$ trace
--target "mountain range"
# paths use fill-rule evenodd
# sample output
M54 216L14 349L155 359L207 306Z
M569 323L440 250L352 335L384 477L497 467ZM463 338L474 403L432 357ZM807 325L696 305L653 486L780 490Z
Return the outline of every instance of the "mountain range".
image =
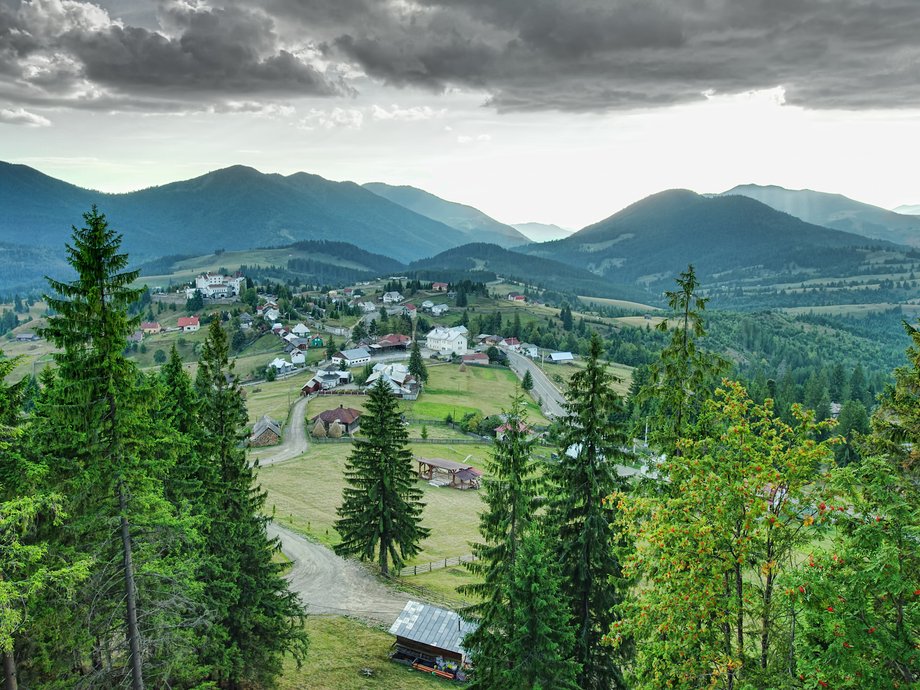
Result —
M920 215L920 204L908 204L906 205L901 205L892 210L896 213L910 215Z
M859 251L870 245L896 248L893 244L808 223L747 197L738 195L706 197L687 190L669 190L648 197L597 223L583 229L566 239L521 247L520 252L556 260L585 269L616 282L653 285L670 280L689 263L695 264L700 275L725 281L756 278L770 275L851 270L864 260Z
M380 196L421 215L437 221L464 233L468 242L492 243L504 247L527 244L530 240L513 227L499 222L476 208L463 204L448 201L420 189L409 186L394 186L377 182L363 185L367 189Z
M529 239L534 242L545 242L564 238L570 236L574 231L563 228L557 225L534 222L512 224L512 226Z
M775 209L797 217L809 223L858 234L875 239L881 239L920 248L920 217L899 213L854 200L842 195L806 190L792 190L777 186L764 186L748 184L736 186L720 195L740 195L755 199Z
M61 248L69 237L71 225L80 223L81 214L97 203L113 228L124 234L124 247L137 258L151 258L165 254L200 254L220 248L229 250L281 245L300 240L327 239L346 241L406 262L472 241L467 234L389 201L352 182L335 182L303 172L290 175L264 174L246 166L234 166L191 179L123 194L106 194L85 189L55 179L26 166L0 163L0 242Z
M653 195L571 235L557 226L522 224L523 233L470 206L445 200L420 189L373 183L363 186L350 182L336 182L303 172L290 175L264 174L246 166L233 166L191 179L123 194L107 194L77 187L22 165L0 164L0 290L42 288L44 274L60 277L70 228L92 204L98 204L113 228L124 234L124 245L136 265L168 255L200 256L220 250L241 251L322 240L346 243L424 270L491 273L531 280L561 290L565 284L581 293L634 299L636 289L654 296L691 262L710 285L732 286L774 279L778 283L818 276L852 277L874 271L873 253L881 249L886 263L910 264L909 274L919 256L899 244L919 244L920 217L894 213L836 195L743 185L720 195L701 195L685 190L669 190ZM302 248L295 274L318 273L317 262ZM538 237L556 236L553 241L528 243L527 231ZM806 216L810 223L775 206Z

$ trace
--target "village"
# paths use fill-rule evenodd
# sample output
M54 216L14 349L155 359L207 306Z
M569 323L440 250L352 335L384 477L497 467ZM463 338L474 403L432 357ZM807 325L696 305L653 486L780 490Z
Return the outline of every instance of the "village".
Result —
M472 309L457 306L458 294L447 282L434 282L406 289L398 276L381 279L377 283L298 293L258 289L240 272L233 274L203 273L177 290L153 293L128 344L128 353L145 369L156 371L174 346L193 375L198 348L212 318L224 320L232 342L237 342L236 371L246 396L250 422L248 444L276 521L271 532L280 538L293 583L300 569L324 562L333 571L298 590L309 612L342 614L312 622L313 631L371 624L363 633L372 636L378 652L361 658L362 667L386 676L387 671L374 660L391 659L435 677L463 680L466 658L460 642L466 624L455 613L469 602L456 588L476 580L461 564L471 558L469 543L477 539L477 513L482 510L480 489L494 438L502 434L503 414L513 396L524 392L534 435L544 435L554 419L563 413L563 384L582 363L573 352L542 348L512 335L515 321L556 318L558 312L508 286L500 293L474 299ZM387 586L352 612L355 593L346 588L336 568L353 567L327 550L339 541L333 525L344 485L344 465L354 440L360 439L366 391L381 379L400 402L420 485L425 493L425 522L433 534L397 576L399 589ZM43 318L39 314L8 335L14 349L33 358L23 365L36 373L51 362L51 351L40 335ZM502 313L502 331L471 333L469 326ZM423 378L409 363L416 348L426 371ZM361 579L377 580L362 565ZM364 614L362 610L381 608L384 613ZM528 391L521 388L525 378L531 379ZM444 634L445 622L455 633Z

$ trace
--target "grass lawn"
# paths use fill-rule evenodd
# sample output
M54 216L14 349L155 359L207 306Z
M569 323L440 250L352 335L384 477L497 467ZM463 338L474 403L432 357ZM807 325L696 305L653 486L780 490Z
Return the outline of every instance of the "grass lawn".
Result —
M573 363L557 364L546 362L540 365L543 370L550 379L563 392L567 383L575 373L584 370L585 366L584 360L577 360ZM617 379L613 383L612 388L621 396L627 397L632 379L633 367L616 363L607 363L607 371ZM562 378L561 383L556 377Z
M276 517L280 522L329 546L335 545L340 539L333 526L344 486L343 472L345 461L351 449L351 444L313 444L305 456L289 463L261 468L259 472L259 481L268 494L267 508L276 512ZM409 564L418 564L471 553L469 542L478 540L478 514L483 508L480 492L434 487L420 479L418 485L424 492L423 524L431 529L431 535L421 545L422 551ZM490 446L419 444L411 447L414 455L425 457L438 457L468 463L482 469Z
M307 619L306 627L311 642L303 668L297 669L293 661L286 661L284 672L278 683L279 690L354 690L370 688L393 690L422 690L457 687L456 683L418 672L390 661L387 656L395 639L385 631L342 617L312 616ZM374 671L371 677L364 676L361 671L366 668Z
M519 381L511 370L480 367L469 367L462 373L456 365L446 364L429 367L429 380L417 401L403 401L401 407L410 419L429 419L442 420L449 414L459 420L464 414L477 412L485 416L498 414L510 406L512 397L518 389ZM307 413L308 419L322 411L341 405L364 411L365 407L365 397L352 395L331 395L314 398L308 405ZM539 425L548 423L536 404L527 400L527 411L532 422Z
M300 395L300 390L313 372L304 369L289 377L271 382L265 382L243 388L246 395L246 404L249 415L249 424L253 423L266 414L278 421L285 422L291 405L295 403ZM241 373L247 371L238 364L237 368Z

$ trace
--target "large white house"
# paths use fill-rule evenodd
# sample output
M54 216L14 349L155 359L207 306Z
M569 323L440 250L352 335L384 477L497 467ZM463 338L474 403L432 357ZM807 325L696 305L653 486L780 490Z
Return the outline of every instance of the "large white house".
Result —
M384 293L382 300L384 304L392 304L401 302L405 299L403 295L396 291L393 291Z
M426 343L427 348L436 352L445 354L447 353L461 355L466 353L468 342L468 331L466 327L462 326L458 326L450 328L436 327L427 334Z
M186 294L187 298L192 298L197 290L204 297L210 298L238 296L245 285L245 277L241 275L231 276L209 273L205 273L196 277L195 286L186 289Z

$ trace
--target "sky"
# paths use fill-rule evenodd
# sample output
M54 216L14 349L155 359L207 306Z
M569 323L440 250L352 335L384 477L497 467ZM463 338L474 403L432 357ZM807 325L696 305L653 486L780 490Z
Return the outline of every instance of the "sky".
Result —
M159 0L0 0L0 160L29 165L68 182L105 191L126 191L193 177L237 163L268 173L312 172L334 180L414 185L447 199L475 206L503 222L540 221L578 229L654 192L676 187L715 193L745 182L835 192L884 207L920 203L916 169L920 148L920 6L918 0Z

